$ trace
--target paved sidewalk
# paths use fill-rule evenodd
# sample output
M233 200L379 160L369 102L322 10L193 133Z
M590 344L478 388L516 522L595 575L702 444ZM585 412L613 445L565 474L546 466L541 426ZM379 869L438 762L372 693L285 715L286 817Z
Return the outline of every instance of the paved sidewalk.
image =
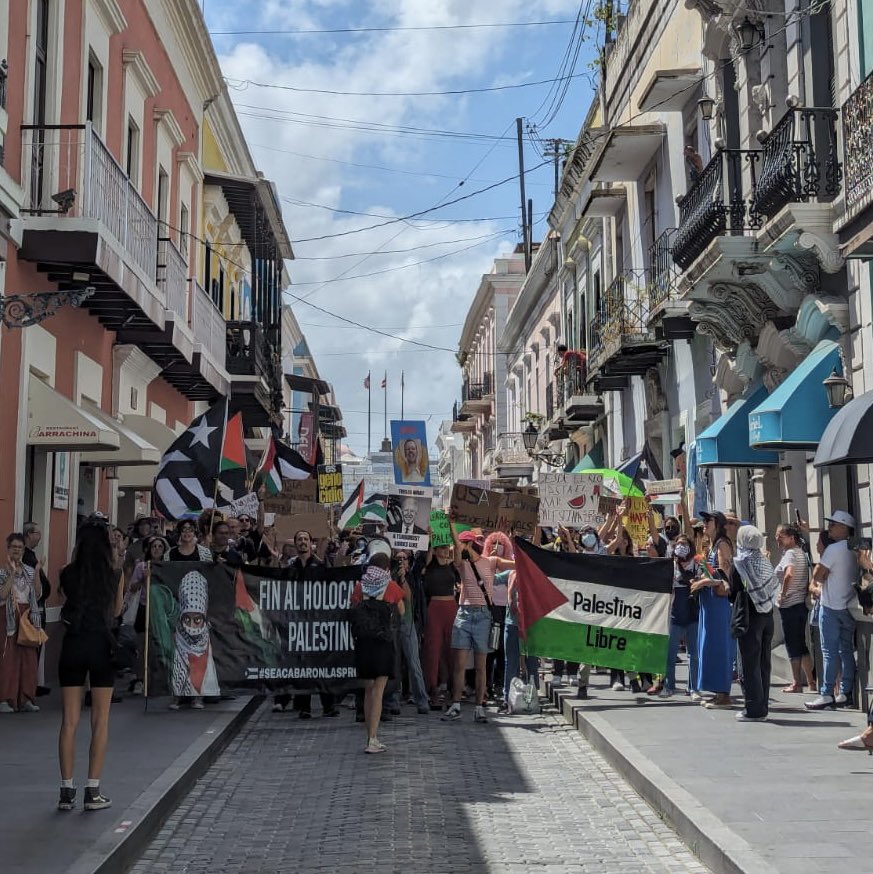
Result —
M593 675L589 701L576 701L574 687L551 690L555 700L561 700L564 714L662 815L714 870L756 872L766 870L797 874L851 874L872 870L873 830L870 825L873 800L873 756L837 750L837 742L860 732L867 720L858 709L809 713L802 708L806 695L781 693L782 682L772 687L770 719L767 723L736 723L734 711L708 711L680 693L672 699L635 698L630 692L612 692L604 675ZM684 689L684 668L680 668L679 687Z
M534 870L538 874L640 874L707 871L652 810L576 731L553 713L531 717L494 717L489 725L473 724L472 709L465 705L461 722L444 723L436 713L420 716L411 708L379 730L388 751L380 756L363 754L365 731L344 708L340 719L301 722L288 713L271 714L266 703L248 722L169 819L133 870L137 874L164 872L260 872L298 874L359 874L366 871L453 874L520 874Z
M129 698L111 707L109 748L101 786L113 801L112 809L84 814L81 805L87 769L90 711L85 708L77 739L76 775L78 810L60 813L56 808L58 789L57 737L60 720L60 693L55 689L50 696L39 698L40 714L0 714L0 785L3 797L3 812L0 822L0 869L4 873L92 872L133 838L141 838L143 825L153 829L162 804L174 803L190 785L185 776L202 773L219 746L226 742L252 699L248 696L206 707L205 712L183 711L175 713L166 710L167 699L151 701L145 713L143 698ZM121 872L120 853L110 863L108 869Z

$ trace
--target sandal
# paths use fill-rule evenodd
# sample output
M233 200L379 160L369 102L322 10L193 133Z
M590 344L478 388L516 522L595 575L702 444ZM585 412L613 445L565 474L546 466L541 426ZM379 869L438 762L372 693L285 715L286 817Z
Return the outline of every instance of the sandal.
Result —
M867 738L861 735L859 735L838 743L838 749L853 751L853 750L862 751L866 750L869 755L873 755L873 738Z
M803 685L800 686L793 684L785 687L781 690L784 693L801 693L803 690Z

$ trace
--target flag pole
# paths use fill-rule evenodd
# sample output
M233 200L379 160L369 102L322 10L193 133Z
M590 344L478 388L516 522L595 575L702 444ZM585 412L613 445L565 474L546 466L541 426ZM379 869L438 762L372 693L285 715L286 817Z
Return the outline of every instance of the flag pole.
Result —
M383 439L387 439L387 371L386 369L383 383L384 387L383 393L384 395L384 414L383 429L384 427Z
M404 371L402 371L401 374L401 420L404 420L404 400L405 384Z
M368 426L367 435L368 439L367 446L367 454L370 455L371 451L371 375L368 370L367 384L368 398Z

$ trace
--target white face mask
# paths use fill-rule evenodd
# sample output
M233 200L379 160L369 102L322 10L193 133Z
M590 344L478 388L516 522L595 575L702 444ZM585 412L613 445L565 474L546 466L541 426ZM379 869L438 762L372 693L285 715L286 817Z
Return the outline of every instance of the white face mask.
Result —
M680 560L684 560L688 558L691 552L689 544L680 543L675 547L674 552L675 557Z
M590 532L583 534L580 541L583 547L587 549L592 549L596 546L597 542L597 536L593 533Z

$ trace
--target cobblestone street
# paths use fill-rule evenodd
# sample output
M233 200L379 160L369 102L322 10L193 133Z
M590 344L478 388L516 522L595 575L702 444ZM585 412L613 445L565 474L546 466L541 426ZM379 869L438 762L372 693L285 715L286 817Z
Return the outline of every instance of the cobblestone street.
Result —
M291 713L272 714L267 703L261 707L166 822L133 869L137 874L152 872L346 872L379 871L416 872L608 872L703 872L707 871L652 810L574 729L555 716L493 718L490 725L475 725L468 707L459 723L443 724L436 714L418 717L410 707L379 732L390 751L377 757L363 754L364 730L344 708L341 719L301 722Z

